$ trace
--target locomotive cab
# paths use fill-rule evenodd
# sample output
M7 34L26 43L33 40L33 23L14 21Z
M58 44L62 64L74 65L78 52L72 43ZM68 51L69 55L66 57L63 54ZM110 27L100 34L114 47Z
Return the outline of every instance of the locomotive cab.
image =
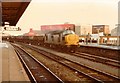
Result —
M63 32L63 35L65 35L65 45L69 47L70 46L74 46L78 45L79 41L79 36L74 33L74 31L70 30L65 30L67 31Z

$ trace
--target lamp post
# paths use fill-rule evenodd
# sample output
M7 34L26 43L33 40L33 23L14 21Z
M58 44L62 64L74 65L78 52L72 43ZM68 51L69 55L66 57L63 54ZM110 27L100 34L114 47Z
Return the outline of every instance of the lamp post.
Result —
M117 29L117 46L119 46L120 45L119 42L120 44L119 34L120 28L120 24L118 24Z
M84 43L87 44L87 40L86 37L87 39L86 29L84 26L84 37L85 35Z
M2 4L1 0L0 1L0 43L2 43Z
M0 43L2 43L2 34L1 36L2 32L1 34L2 30L2 0L0 0ZM2 50L0 46L0 74L1 72L0 77L0 83L2 82Z
M99 32L100 28L97 29L98 34L98 38L97 43L99 46L99 40L100 40L99 36Z

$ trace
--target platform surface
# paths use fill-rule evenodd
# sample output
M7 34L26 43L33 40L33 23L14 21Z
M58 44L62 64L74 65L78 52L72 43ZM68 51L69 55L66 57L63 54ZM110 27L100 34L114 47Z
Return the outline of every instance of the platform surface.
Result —
M102 48L111 49L116 50L120 50L120 46L112 46L102 45L95 43L91 43L87 44L83 43L80 43L80 45L85 46L97 47Z
M9 44L11 43L5 42L2 44L0 44L0 82L9 81L21 81L21 82L25 81L29 81L29 79L20 61L17 55L14 50L14 48Z

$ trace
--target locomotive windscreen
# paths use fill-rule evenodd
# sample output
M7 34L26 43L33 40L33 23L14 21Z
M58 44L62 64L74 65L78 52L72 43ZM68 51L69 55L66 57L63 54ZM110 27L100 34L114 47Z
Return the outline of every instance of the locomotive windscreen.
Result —
M63 35L74 34L75 34L75 32L71 30L65 30L63 33Z

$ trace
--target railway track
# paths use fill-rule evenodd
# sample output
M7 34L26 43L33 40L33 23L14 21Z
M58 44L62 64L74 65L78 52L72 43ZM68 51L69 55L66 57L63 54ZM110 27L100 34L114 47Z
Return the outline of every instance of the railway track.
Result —
M61 52L61 51L65 53L71 54L78 57L87 59L92 61L101 63L106 64L113 67L120 68L120 61L107 58L94 55L85 53L80 53L82 52L78 51L74 53L66 52L60 49L58 49L46 47L46 48L55 50ZM64 50L65 50L65 49L64 48Z
M47 47L48 49L52 49L58 51L59 52L63 51L61 52L66 53L82 58L87 59L91 61L97 62L111 66L116 68L120 68L120 61L119 60L115 60L107 58L94 55L85 53L80 53L82 52L78 51L74 53L67 52L60 49L50 48ZM64 48L64 50L65 50L65 49ZM118 56L118 58L119 58L119 57Z
M96 70L90 67L83 65L85 64L76 63L75 61L69 60L67 59L56 55L45 51L44 50L40 50L38 47L34 46L25 45L27 46L25 47L29 47L29 48L38 52L56 61L57 61L62 64L66 66L71 68L72 69L76 71L76 73L81 73L90 78L98 82L102 82L111 81L119 82L120 80L120 78L117 77L104 72Z
M11 44L14 46L15 50L19 57L21 61L24 66L24 67L27 72L28 76L30 79L32 83L34 82L35 83L44 82L42 83L46 82L44 83L48 82L49 83L50 82L55 83L53 82L58 83L63 83L63 81L53 73L46 67L36 59L30 54L20 47L14 44L15 45Z
M90 77L78 72L78 73L76 72L77 71L69 67L69 66L65 65L51 58L50 59L54 60L55 62L57 62L63 65L73 71L75 75L77 73L77 75L78 77L77 78L80 78L80 80L77 81L80 81L80 82L83 81L83 82L85 81L90 83L93 83L93 82L100 82L95 80L95 79L92 79ZM67 83L72 81L64 80L64 82L67 82ZM24 45L25 47L28 47ZM37 59L38 59L38 56L37 56ZM68 75L70 75L69 73ZM29 49L28 50L30 51ZM54 65L53 63L52 64ZM78 75L78 74L80 74ZM81 75L79 76L79 75ZM86 80L86 79L88 79ZM24 47L23 47L24 48ZM35 57L35 56L34 56ZM47 58L48 58L48 57ZM50 69L50 68L49 68ZM73 70L74 70L74 71Z
M102 57L89 54L85 53L77 52L73 53L72 54L72 55L83 58L97 62L101 63L106 64L113 67L120 68L120 61L114 60L107 58Z

